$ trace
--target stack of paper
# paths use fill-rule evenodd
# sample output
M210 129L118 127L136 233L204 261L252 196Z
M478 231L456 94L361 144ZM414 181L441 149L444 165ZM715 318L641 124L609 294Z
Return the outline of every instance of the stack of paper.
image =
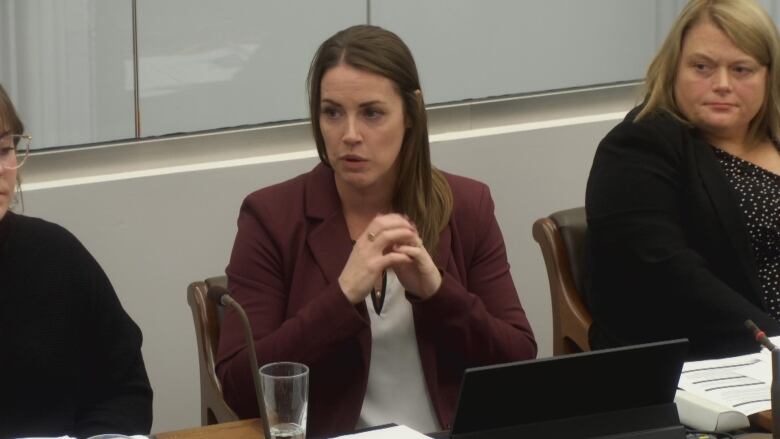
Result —
M675 400L682 423L702 430L727 431L746 427L750 424L746 416L771 409L770 389L772 381L772 365L770 352L763 350L759 353L723 359L687 362L683 367ZM780 343L780 337L775 337L772 342Z

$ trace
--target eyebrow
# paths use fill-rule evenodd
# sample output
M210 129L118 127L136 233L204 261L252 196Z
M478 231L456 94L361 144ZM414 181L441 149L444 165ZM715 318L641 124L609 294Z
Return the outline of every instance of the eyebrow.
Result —
M364 108L362 107L367 107L375 105L379 105L383 104L383 102L379 100L372 100L374 101L370 101L359 104L359 107ZM323 98L321 101L322 103L326 103L337 106L341 107L342 105L332 100L327 98Z
M696 52L688 55L686 58L690 59L691 58L702 58L709 61L714 61L714 59L707 55L703 53Z
M703 53L696 52L689 55L686 59L694 59L698 58L703 59L709 62L713 62L713 63L717 62L715 59ZM761 63L754 59L750 57L743 58L739 58L729 64L748 63L752 63L762 65Z

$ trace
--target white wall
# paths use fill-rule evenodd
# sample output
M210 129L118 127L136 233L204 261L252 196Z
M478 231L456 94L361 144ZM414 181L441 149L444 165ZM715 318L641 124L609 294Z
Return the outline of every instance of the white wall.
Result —
M101 166L90 166L79 152L36 155L25 166L25 213L62 224L78 236L107 272L127 310L140 326L145 336L143 351L155 395L155 433L199 425L199 380L194 328L186 297L186 287L191 281L223 273L236 229L235 221L242 198L251 191L307 171L317 162L305 125L298 130L301 144L281 154L272 154L274 144L285 142L265 132L222 134L164 141L181 149L178 155L186 155L188 145L204 142L213 150L238 139L248 150L244 160L219 164L210 159L197 164L160 168L148 165L143 171L123 173L105 165L103 174L84 179L52 179L47 166L73 167L74 177L98 172ZM446 113L432 112L434 164L446 170L482 180L491 185L499 221L503 230L516 285L540 345L540 356L551 355L551 312L546 274L538 247L531 237L531 222L553 211L583 204L585 182L597 142L633 103L633 92L612 98L608 89L598 95L546 96L533 101L503 102L457 107ZM145 145L133 144L126 146L143 155Z

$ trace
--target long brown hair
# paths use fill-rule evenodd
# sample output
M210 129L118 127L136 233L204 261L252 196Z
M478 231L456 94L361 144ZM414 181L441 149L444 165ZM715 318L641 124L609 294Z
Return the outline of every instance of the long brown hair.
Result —
M755 0L691 0L680 14L647 71L645 105L635 119L640 120L659 110L666 112L684 123L688 122L676 103L674 95L674 86L684 38L691 27L703 20L709 20L729 37L737 47L755 59L759 63L767 68L766 89L762 108L750 123L748 138L750 142L757 142L769 135L774 141L780 139L780 69L780 38L772 20Z
M452 210L452 193L445 176L431 165L426 112L416 65L410 50L397 35L379 27L367 25L358 25L340 31L321 44L311 64L307 82L312 129L320 159L324 164L329 165L319 121L321 106L321 83L323 75L331 68L343 64L388 78L394 83L403 102L405 118L409 123L399 155L399 172L393 198L393 207L400 213L408 215L415 224L428 252L434 255L440 233L448 223Z

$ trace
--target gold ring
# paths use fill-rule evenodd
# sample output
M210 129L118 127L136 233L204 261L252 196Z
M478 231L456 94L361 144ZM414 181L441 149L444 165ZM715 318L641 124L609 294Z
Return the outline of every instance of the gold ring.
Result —
M376 234L370 232L368 233L367 234L367 239L371 242L373 242L375 240L376 236Z

